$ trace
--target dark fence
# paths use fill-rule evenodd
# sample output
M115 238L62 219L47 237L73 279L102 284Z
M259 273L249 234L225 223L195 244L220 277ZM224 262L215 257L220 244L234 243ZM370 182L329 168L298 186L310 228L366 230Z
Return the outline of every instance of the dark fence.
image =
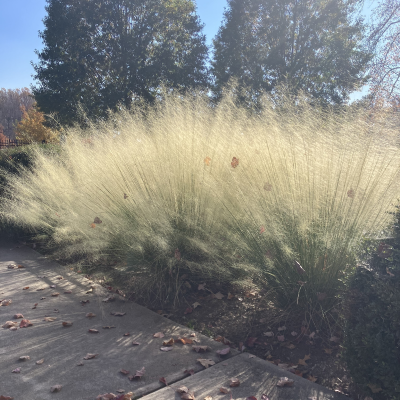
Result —
M6 140L4 141L0 141L0 150L2 149L14 147L19 147L21 146L30 144L31 143L17 140Z

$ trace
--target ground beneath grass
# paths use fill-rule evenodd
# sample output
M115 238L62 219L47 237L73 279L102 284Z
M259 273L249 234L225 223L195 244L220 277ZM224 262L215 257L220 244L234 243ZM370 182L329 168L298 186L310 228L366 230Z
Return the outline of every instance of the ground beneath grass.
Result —
M144 306L169 319L237 349L255 355L297 375L335 391L346 395L355 400L372 400L372 397L367 397L357 385L352 382L342 356L342 347L343 333L339 327L329 326L319 331L306 324L303 315L287 314L275 308L262 291L256 289L244 291L234 287L217 284L200 284L185 280L180 294L174 304L140 297L131 292L121 280L111 278L111 274L104 275L97 265L96 272L89 268L80 267L75 270L90 279L104 286L110 291L121 295ZM60 259L56 261L62 264L71 266L70 262ZM35 249L44 254L46 251L38 246ZM110 271L113 267L108 264L104 270Z

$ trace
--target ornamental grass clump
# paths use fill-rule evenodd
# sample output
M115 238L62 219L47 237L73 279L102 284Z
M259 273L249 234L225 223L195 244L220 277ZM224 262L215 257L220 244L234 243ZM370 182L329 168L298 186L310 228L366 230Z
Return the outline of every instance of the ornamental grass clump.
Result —
M155 106L112 114L107 121L90 125L87 129L70 128L60 158L54 160L37 153L33 174L27 171L12 179L3 213L5 217L47 235L57 250L57 257L84 256L94 260L104 256L124 260L119 269L137 289L165 298L177 292L183 283L182 275L193 281L217 281L244 284L252 281L267 288L276 305L283 308L293 306L325 312L333 306L341 289L343 272L354 266L354 253L362 237L375 234L387 225L388 214L399 192L400 154L392 131L383 124L371 124L362 112L323 110L300 98L282 97L279 105L271 98L265 98L261 111L255 114L236 106L229 92L218 106L211 108L205 95L181 96L167 95Z

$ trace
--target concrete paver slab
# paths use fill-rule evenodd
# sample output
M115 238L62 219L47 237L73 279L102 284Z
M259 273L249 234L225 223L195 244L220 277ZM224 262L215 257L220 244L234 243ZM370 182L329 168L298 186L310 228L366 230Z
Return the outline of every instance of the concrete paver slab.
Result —
M258 400L306 400L310 399L321 400L349 400L346 396L336 393L289 372L284 371L273 364L256 357L252 356L247 353L243 353L215 365L156 392L143 397L143 400L178 400L182 398L175 390L184 385L194 394L197 400L202 400L209 395L213 400L244 399L253 396ZM295 381L292 387L278 387L277 384L281 377L286 377ZM237 387L230 387L230 378L237 378L241 384ZM219 391L223 386L231 391L227 395Z
M98 285L93 294L85 294L91 288L88 280L47 259L28 247L2 242L0 246L0 299L12 299L12 304L0 307L0 395L11 396L16 400L79 399L95 399L97 395L110 392L115 393L117 389L134 392L135 396L145 395L164 386L158 379L164 376L170 383L188 376L185 370L201 371L203 367L195 360L208 357L218 363L222 360L215 352L227 346L197 333L198 345L208 345L211 350L203 354L196 353L190 345L174 344L172 352L159 351L163 341L172 337L189 336L193 331L117 295L115 301L106 303L101 300L111 294ZM12 318L19 312L34 325L12 331L1 327L7 321L21 321ZM145 373L142 378L131 381L118 371L124 369L133 374L145 366ZM13 263L25 265L24 269L7 269L8 265ZM51 393L50 388L55 385L64 386L59 393ZM98 354L94 359L84 360L86 353ZM165 338L153 338L155 332L164 332ZM73 321L73 326L62 327L62 321ZM44 321L45 316L57 318L53 323ZM30 356L30 361L19 361L19 356ZM90 312L96 314L92 319L85 317ZM114 316L112 312L127 313L122 316ZM87 329L97 329L99 333L89 333ZM224 359L237 354L234 349ZM20 373L11 373L18 367L22 368ZM35 362L42 359L44 363L38 366ZM140 342L138 346L131 345L133 341ZM82 307L82 300L90 300ZM60 293L55 298L51 295L55 292ZM104 330L103 326L116 326ZM65 290L71 290L71 294L65 294ZM128 331L131 336L124 336ZM63 280L56 279L61 275ZM56 288L49 287L56 284Z

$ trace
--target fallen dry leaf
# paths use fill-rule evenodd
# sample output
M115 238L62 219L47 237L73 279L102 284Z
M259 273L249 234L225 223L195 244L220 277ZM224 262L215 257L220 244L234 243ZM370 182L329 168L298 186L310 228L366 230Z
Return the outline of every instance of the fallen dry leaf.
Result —
M50 285L50 288L56 288L56 285Z
M231 378L230 381L230 387L238 387L240 385L240 381L236 378Z
M185 386L181 386L183 387L179 387L177 390L177 391L179 394L188 393L189 391L189 389Z
M193 392L187 392L189 393L185 393L181 395L181 399L186 400L195 400L195 397Z
M139 343L134 341L133 340L132 345L136 345L134 346L139 345L141 344Z
M111 393L106 393L108 394L103 394L96 397L96 400L114 400L118 397L115 394Z
M264 332L263 335L269 337L273 337L274 335L274 333L272 332Z
M165 378L163 377L159 379L160 382L168 386L168 384Z
M22 289L25 290L29 289L29 286L25 287Z
M86 316L86 317L91 318L96 316L96 314L89 312L91 313L87 313Z
M104 326L101 328L106 329L117 328L114 326Z
M64 294L70 294L73 292L70 290L66 290L65 292L64 290Z
M15 398L12 397L0 395L0 400L12 400Z
M142 367L142 369L137 371L135 375L132 375L128 377L131 380L135 380L133 379L139 378L139 379L144 375L145 371L145 367Z
M325 353L328 354L332 354L333 349L330 349L324 348Z
M285 346L285 347L289 349L293 349L297 347L293 344L291 343Z
M163 344L163 346L173 346L174 342L174 339L172 338L167 341L164 341Z
M335 336L332 336L330 339L330 341L332 341L336 343L339 343L340 342L340 338Z
M219 292L213 295L213 297L217 299L221 299L220 300L225 297L221 292Z
M305 355L304 359L299 359L298 364L300 364L306 366L307 366L306 360L309 360L310 359L310 355Z
M294 381L286 377L281 377L277 384L277 386L281 387L288 386L288 387L293 386L294 382Z
M193 344L193 340L188 338L182 337L183 338L179 338L175 340L175 343L178 343L179 342L185 345L188 344Z
M186 309L184 313L185 315L193 312L193 309L190 307L186 308Z
M161 347L160 350L165 352L172 351L173 349L173 347L169 346L167 347Z
M23 314L15 314L14 317L14 319L18 319L23 318Z
M219 390L220 392L225 394L230 393L230 390L224 387L223 387L219 388Z
M208 346L204 346L194 345L193 344L192 349L195 351L199 353L201 352L205 352L209 350L209 347Z
M56 292L55 292L50 295L54 297L60 296L58 295L61 293Z
M198 290L205 290L206 283L202 283L204 284L199 284L198 286Z
M37 363L35 364L39 365L43 364L44 360L45 359L42 359L35 362Z
M158 338L163 338L165 335L161 332L157 332L159 333L156 333L152 336Z
M64 321L63 323L62 321L62 326L67 327L69 327L73 325L73 322L69 321Z
M216 353L220 355L225 355L229 353L230 351L230 347L225 348L220 350L217 350Z
M206 400L213 400L213 398L211 396L207 396L203 399Z
M215 362L213 360L209 359L197 359L198 362L206 368L208 368L210 366L215 365Z
M25 361L30 360L30 356L22 356L20 357L19 358L20 361Z
M84 358L86 360L92 359L96 357L98 354L94 354L88 353L87 354Z
M277 337L278 341L283 342L285 341L285 339L284 335L277 335Z
M18 326L18 322L10 321L6 321L6 323L2 325L2 328L7 329L13 327Z
M124 336L130 336L130 333L128 332L123 335Z
M20 373L21 372L21 368L19 368L21 367L17 368L13 370L12 369L12 373Z
M58 319L55 317L45 317L43 320L47 322L52 322Z
M257 398L253 396L250 396L245 399L247 400L257 400Z
M307 379L312 382L316 382L318 378L313 376L314 375L308 375Z
M121 368L120 372L125 375L129 375L130 372L126 370L122 369Z
M293 331L291 333L292 336L296 336L299 334L297 332Z
M61 391L62 387L62 385L54 385L56 386L52 386L50 390L52 392L57 392Z
M95 329L89 329L88 332L91 333L99 333L99 331Z
M33 307L32 308L32 309L36 309L36 308L38 304L39 303L35 303Z
M10 299L6 300L2 300L0 304L0 306L7 306L12 303L12 300Z
M283 331L287 329L286 326L280 326L282 327L278 327L278 331Z
M194 375L194 373L195 373L193 369L189 369L191 370L185 370L184 373L186 373L190 375Z
M27 319L22 319L20 323L20 328L23 328L28 327L34 325Z

